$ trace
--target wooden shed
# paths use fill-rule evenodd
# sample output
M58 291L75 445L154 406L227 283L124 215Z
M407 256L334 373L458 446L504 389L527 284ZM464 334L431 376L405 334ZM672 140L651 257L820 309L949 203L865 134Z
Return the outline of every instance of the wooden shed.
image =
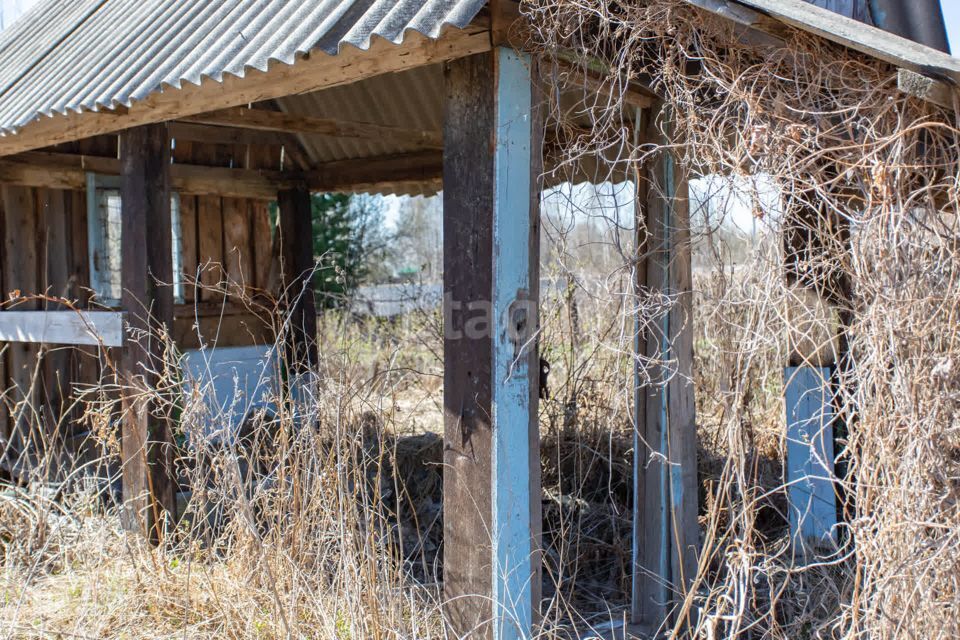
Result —
M504 638L528 637L537 618L539 508L537 333L539 206L545 137L537 62L509 36L523 25L515 2L503 0L396 0L298 2L293 0L45 0L0 36L0 230L2 234L0 340L7 340L0 371L10 407L23 399L57 412L75 385L97 380L104 348L118 359L127 384L149 384L162 343L150 337L166 330L183 350L207 344L242 346L269 340L263 319L233 298L267 296L285 303L296 324L293 352L301 368L316 360L316 313L310 290L310 192L431 193L444 188L444 293L458 305L449 311L454 331L445 337L444 564L448 619L455 633ZM696 442L692 381L691 282L685 183L672 161L644 168L647 198L638 209L651 230L642 284L668 289L682 300L661 337L641 336L640 351L666 348L681 370L665 390L637 391L638 430L661 457L636 468L634 622L661 622L676 587L693 577L698 561ZM802 28L925 77L910 87L936 98L943 78L960 80L957 60L853 20L860 2L833 2L848 9L846 18L796 0L689 0L693 4L770 38L784 24ZM123 480L128 526L152 534L174 506L174 484L163 444L170 434L139 398L125 398L122 440ZM16 415L0 414L4 473L14 476L41 441L22 431ZM661 107L654 93L637 82L629 87L644 123ZM475 302L488 304L491 330L478 336L464 330ZM270 202L278 203L277 234L271 232ZM599 90L598 78L582 75L584 90ZM47 349L50 344L76 345L76 349ZM38 367L42 385L29 384Z

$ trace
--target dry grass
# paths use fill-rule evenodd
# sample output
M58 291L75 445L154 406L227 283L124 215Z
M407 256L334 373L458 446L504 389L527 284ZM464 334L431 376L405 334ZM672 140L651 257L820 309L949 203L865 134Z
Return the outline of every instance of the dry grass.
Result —
M608 70L613 99L584 95L594 124L569 126L563 157L567 169L599 151L638 166L671 148L690 175L725 175L758 202L757 176L775 185L779 214L756 207L766 240L735 266L719 251L714 271L698 276L695 336L703 547L700 575L684 596L692 627L677 633L704 638L948 638L960 636L956 613L960 603L960 460L957 323L960 301L957 216L960 135L953 115L897 93L895 70L801 33L785 32L786 43L759 50L741 43L729 27L676 0L634 2L532 0L522 6L539 28L532 46L583 53L574 63ZM439 441L441 395L440 318L408 317L400 323L357 322L330 314L321 329L324 358L306 396L275 396L278 417L258 416L246 447L212 445L197 435L211 417L203 393L185 394L174 350L156 402L180 413L177 461L182 485L193 492L185 518L158 549L121 533L111 476L116 476L116 388L108 376L82 400L99 457L65 483L7 487L0 497L3 587L0 633L7 637L221 637L442 638ZM564 637L564 625L622 618L628 593L633 321L630 314L650 292L632 290L635 260L622 217L600 210L585 213L601 230L604 260L598 262L567 225L548 220L549 276L566 285L545 296L541 348L552 364L550 399L541 405L546 597L541 638ZM842 527L840 550L813 563L799 561L789 543L783 470L782 370L797 343L822 343L838 323L843 341L821 345L841 352L837 405L850 430L842 458L850 472L837 478L849 519ZM636 145L619 93L623 79L643 76L665 97L668 115L658 121L669 143ZM839 308L839 319L805 303L810 290ZM546 64L547 80L569 90L562 67ZM551 113L562 128L578 106ZM808 248L786 261L783 247Z

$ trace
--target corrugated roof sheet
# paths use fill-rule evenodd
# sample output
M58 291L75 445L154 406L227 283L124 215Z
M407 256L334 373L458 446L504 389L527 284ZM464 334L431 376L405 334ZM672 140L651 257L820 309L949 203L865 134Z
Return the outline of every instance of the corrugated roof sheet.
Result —
M485 4L483 0L73 0L44 0L0 36L0 131L13 132L41 115L126 106L164 88L210 79L220 82L225 74L243 77L249 68L264 71L273 63L293 64L298 56L316 49L335 55L346 43L365 50L375 35L398 44L409 29L436 39L445 25L465 28Z

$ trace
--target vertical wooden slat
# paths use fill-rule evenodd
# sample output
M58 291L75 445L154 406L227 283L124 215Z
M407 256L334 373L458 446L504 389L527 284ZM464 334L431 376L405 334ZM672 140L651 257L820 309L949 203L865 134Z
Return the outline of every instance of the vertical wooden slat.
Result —
M658 625L665 619L669 597L670 568L667 495L668 481L664 455L666 451L666 392L662 385L666 377L663 367L655 364L642 371L638 371L636 416L641 444L635 454L635 544L639 545L636 554L639 565L634 576L634 622ZM644 225L639 234L638 242L642 267L638 270L644 279L639 282L643 295L656 296L661 294L667 283L667 242L666 225L667 209L664 194L664 159L660 156L643 168ZM647 362L659 363L669 359L666 318L646 317L640 324L641 336L638 342ZM656 135L652 113L646 130L648 138Z
M540 498L537 411L538 386L536 345L538 233L536 187L540 125L534 113L529 58L500 47L493 52L451 62L446 69L444 180L444 279L445 351L444 562L446 617L453 633L472 637L517 638L530 636L539 598L538 570L539 526L531 521L540 514L534 503Z
M296 369L316 365L318 361L316 304L312 282L314 264L312 227L311 194L306 188L285 189L278 193L279 219L278 233L280 248L280 264L282 277L283 297L287 311L290 315L291 331L289 349L290 364Z
M37 248L38 231L37 226L37 204L34 190L30 188L5 186L3 190L3 203L5 212L4 269L8 292L18 292L22 295L35 295L39 293L41 268ZM11 389L7 399L13 407L10 430L4 443L3 462L8 469L20 471L31 459L36 460L27 449L35 443L32 432L35 419L36 397L32 385L39 348L34 344L16 343L7 346L7 366ZM40 308L36 300L17 304L16 309L25 310Z
M184 301L188 303L194 302L196 298L196 284L198 261L198 240L197 197L190 195L180 195L180 208L182 251L181 261L183 274L184 292Z
M637 194L644 199L643 224L638 224L638 260L637 287L642 295L667 296L672 302L668 313L659 317L641 319L637 326L637 348L652 364L647 370L636 369L635 416L638 432L634 474L635 480L633 621L658 627L667 617L670 605L685 595L697 572L698 519L697 447L693 379L693 306L689 214L686 182L672 155L663 151L644 171ZM658 136L652 112L644 133L651 141Z
M227 276L231 284L231 293L235 288L237 293L242 295L253 283L253 258L251 254L250 231L250 212L247 200L236 198L223 198L223 212L225 264Z
M262 290L269 290L269 284L273 245L270 221L269 202L256 200L251 202L252 232L254 259L255 286Z
M163 346L158 333L173 327L172 247L169 180L170 146L165 125L159 124L126 130L121 134L123 295L122 306L128 315L129 335L121 360L122 382L125 386L122 446L124 507L123 522L126 529L144 532L154 541L161 539L163 529L174 509L175 481L172 458L172 433L168 417L156 414L160 407L151 397L155 394L162 365Z
M67 194L61 190L43 189L38 191L46 235L43 245L46 266L44 288L49 296L69 300L71 291L72 244L69 237L70 225L66 203ZM70 373L70 349L51 345L43 357L43 377L44 411L47 433L54 447L50 452L62 460L65 424L62 418L69 399L69 391L72 380ZM47 301L44 306L48 311L66 308L61 302Z
M86 200L84 192L73 191L67 192L65 202L70 245L70 278L71 284L69 297L82 307L86 306L89 296L88 290L90 281L88 255L88 237Z
M223 300L223 296L219 289L223 275L224 253L222 205L221 198L216 196L198 196L197 203L198 238L199 263L201 270L199 298L205 302L215 302Z
M8 345L0 341L0 462L3 457L2 450L5 449L11 433L11 425L7 402L7 392L11 385L11 381L8 372ZM0 246L4 246L4 255L6 255L6 228L5 199L2 186L0 186ZM0 298L5 301L8 296L8 286L6 274L6 260L0 256ZM0 305L0 312L4 311Z
M671 156L666 156L668 185L668 191L671 195L669 225L670 245L669 290L674 302L669 314L669 331L672 361L677 364L667 389L668 403L668 438L670 489L672 563L671 568L672 580L679 600L685 596L696 575L698 559L699 529L698 520L697 437L693 372L693 334L694 322L691 241L687 177Z

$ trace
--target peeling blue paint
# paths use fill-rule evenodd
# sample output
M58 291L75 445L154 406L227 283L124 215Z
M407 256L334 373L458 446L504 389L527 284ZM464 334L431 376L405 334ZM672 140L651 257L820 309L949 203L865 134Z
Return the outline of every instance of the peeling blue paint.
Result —
M830 370L826 368L802 367L789 367L784 370L787 429L787 476L790 526L796 548L805 554L818 548L832 548L836 543L836 497L833 482L834 470L833 423L835 418L830 388Z
M531 346L524 338L529 325L522 328L512 325L523 320L515 310L523 304L530 287L531 259L529 241L532 148L531 143L531 118L532 96L529 56L504 48L496 50L497 60L495 178L493 277L493 316L496 326L494 331L492 397L493 425L492 482L493 526L492 530L494 633L495 640L517 640L530 637L533 627L531 526L530 445L529 430L531 408L530 375L527 355ZM533 322L528 313L524 313L527 325Z

